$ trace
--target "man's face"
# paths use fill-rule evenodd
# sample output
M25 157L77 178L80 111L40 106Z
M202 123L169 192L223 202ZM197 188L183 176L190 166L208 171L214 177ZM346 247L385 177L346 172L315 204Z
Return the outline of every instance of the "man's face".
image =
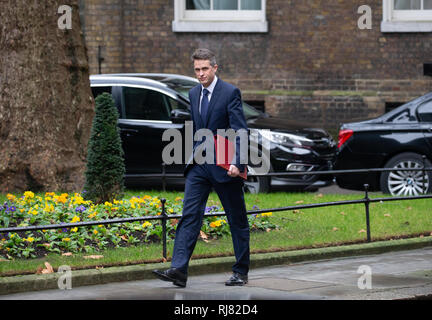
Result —
M218 65L211 66L209 60L194 60L194 71L196 76L199 81L204 87L208 87L212 82L215 76L217 69Z

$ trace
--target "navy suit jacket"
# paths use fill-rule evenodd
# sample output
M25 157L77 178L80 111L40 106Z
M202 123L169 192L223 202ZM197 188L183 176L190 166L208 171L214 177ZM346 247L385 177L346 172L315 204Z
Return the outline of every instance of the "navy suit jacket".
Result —
M212 131L213 135L217 135L217 129L232 129L236 131L240 129L248 130L246 121L244 115L240 90L234 86L218 78L210 100L207 114L207 118L203 121L199 109L201 91L202 85L197 85L189 91L189 97L191 108L191 113L193 124L193 133L202 128L206 128ZM220 183L232 181L235 179L243 179L239 177L229 177L226 170L214 164L204 164L208 168L210 173L216 181ZM236 165L242 173L245 169L245 165L240 162L240 139L236 139L236 154L235 159L232 164ZM192 156L188 161L184 173L185 177L192 164L193 166L193 155L200 142L194 142Z

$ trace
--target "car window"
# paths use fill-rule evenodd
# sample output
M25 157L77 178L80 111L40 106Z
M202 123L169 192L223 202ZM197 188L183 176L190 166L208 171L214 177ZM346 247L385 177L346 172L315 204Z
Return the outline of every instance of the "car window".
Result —
M262 112L256 109L248 104L244 102L243 103L243 110L245 118L248 119L261 117L263 114Z
M389 122L398 123L402 123L415 122L416 120L415 116L413 115L411 115L410 109L405 109L400 112L397 113L388 119Z
M432 100L430 100L420 105L417 110L418 115L421 122L432 122Z
M91 88L94 99L95 98L99 95L105 92L111 94L111 86L104 86L102 87L93 87Z
M157 91L149 89L129 87L123 87L123 96L125 108L125 113L126 119L151 120L170 120L169 115L167 102L165 96L161 93Z
M175 109L181 109L187 111L187 106L177 100L172 98L168 96L166 96L171 111Z

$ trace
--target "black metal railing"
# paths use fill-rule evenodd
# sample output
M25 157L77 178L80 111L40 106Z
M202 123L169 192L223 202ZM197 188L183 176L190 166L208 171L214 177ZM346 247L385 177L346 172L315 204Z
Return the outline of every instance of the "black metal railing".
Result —
M121 223L126 223L140 221L157 220L161 220L162 226L162 257L167 260L167 224L168 220L181 218L180 214L172 215L167 215L165 207L166 199L161 199L162 208L160 216L148 216L103 220L82 222L54 224L38 226L39 225L20 227L16 227L0 228L0 233L33 231L42 230L90 226L95 225L105 225ZM258 214L269 212L277 212L333 206L356 204L364 204L365 208L365 217L367 242L371 242L370 213L370 203L378 202L412 200L432 198L432 194L426 195L426 189L423 185L423 191L424 195L399 197L391 197L369 198L369 185L364 183L364 196L362 199L308 204L247 211L247 215ZM382 172L389 171L399 171L392 168L374 168L370 169L342 170L317 171L313 172L268 173L267 176L276 175L306 175L329 174L360 173ZM404 169L400 171L423 171L423 182L425 179L427 171L432 171L432 168L421 167L423 168L411 169ZM214 212L212 213L205 213L204 217L224 216L226 212ZM159 176L153 174L145 176ZM166 174L166 176L172 176L173 174ZM181 175L182 174L175 174L176 177Z

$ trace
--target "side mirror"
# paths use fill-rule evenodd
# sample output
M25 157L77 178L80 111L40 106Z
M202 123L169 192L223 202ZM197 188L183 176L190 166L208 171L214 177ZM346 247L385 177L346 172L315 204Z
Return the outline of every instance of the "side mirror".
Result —
M186 121L191 119L191 115L190 112L182 109L175 109L171 111L171 113L170 117L172 122L175 123L182 123Z

